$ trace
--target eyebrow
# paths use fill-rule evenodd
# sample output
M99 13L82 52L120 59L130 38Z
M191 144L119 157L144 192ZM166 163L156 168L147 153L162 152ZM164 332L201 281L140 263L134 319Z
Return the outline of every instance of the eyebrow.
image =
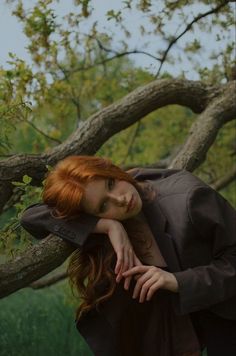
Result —
M106 197L105 199L101 199L103 200L99 203L98 208L96 208L94 213L96 214L100 213L100 212L102 205L106 200ZM105 190L107 190L107 179L106 177L104 181L105 185Z

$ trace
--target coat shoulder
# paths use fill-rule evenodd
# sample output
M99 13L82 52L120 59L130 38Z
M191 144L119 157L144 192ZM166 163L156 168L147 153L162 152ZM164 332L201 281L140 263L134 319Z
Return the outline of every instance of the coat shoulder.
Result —
M154 179L152 179L152 183L156 188L159 193L159 198L164 197L171 195L179 195L181 194L187 196L199 188L203 188L212 189L209 185L196 176L190 172L186 170L165 170L163 173Z

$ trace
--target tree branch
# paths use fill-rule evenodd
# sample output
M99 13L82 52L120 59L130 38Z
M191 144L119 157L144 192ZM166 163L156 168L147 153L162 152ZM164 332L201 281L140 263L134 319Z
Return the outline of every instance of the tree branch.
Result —
M85 71L93 68L97 66L104 65L111 61L115 59L122 58L122 57L134 54L142 54L147 56L158 61L162 61L160 60L162 59L157 57L152 54L145 51L136 49L128 51L120 52L110 49L108 49L102 45L100 41L97 39L95 39L99 44L100 49L104 50L106 52L113 53L114 55L108 58L105 58L101 60L91 64L75 68L71 70L64 69L64 70L67 75L68 76L74 73L80 72L81 71Z
M235 83L236 82L229 82L229 84L222 94L218 97L214 99L211 103L193 124L185 143L178 154L170 164L169 168L178 168L192 171L198 167L205 159L206 154L216 137L220 128L227 122L236 118Z
M211 184L211 187L216 190L220 190L224 188L236 179L236 168L235 166L232 170L222 177L218 179L218 180Z
M48 287L56 283L65 279L68 275L66 271L61 271L63 272L60 272L55 275L45 278L38 280L30 284L30 287L34 289L39 289L43 288Z
M54 138L50 136L44 132L31 122L28 120L24 120L24 122L25 122L29 125L36 131L46 138L47 139L48 139L57 143L59 144L63 143L58 139Z
M217 97L220 93L228 88L234 81L220 87L216 87L208 86L200 82L176 79L165 79L161 80L156 80L144 86L139 87L122 99L97 112L84 122L80 126L74 133L61 144L42 154L19 154L0 161L0 211L12 194L12 187L11 181L21 181L24 174L26 174L33 178L32 185L40 185L47 171L46 165L54 165L60 160L70 155L77 154L84 154L93 155L110 137L133 124L137 121L156 109L172 104L182 105L190 108L195 112L202 112L213 98Z
M22 252L23 253L11 261L0 265L0 299L22 288L29 286L30 283L38 279L51 271L63 263L68 256L72 253L75 248L58 237L51 235L49 236L33 246Z

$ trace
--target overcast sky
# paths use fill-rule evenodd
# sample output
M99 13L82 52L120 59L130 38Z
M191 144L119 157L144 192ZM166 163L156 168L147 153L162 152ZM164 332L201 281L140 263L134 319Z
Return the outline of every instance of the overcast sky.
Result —
M27 39L23 32L21 23L19 23L15 16L11 15L12 7L3 0L0 0L0 65L7 67L8 53L11 52L15 53L18 57L30 62L30 58L26 48L27 44ZM107 23L105 16L106 10L119 8L122 1L116 0L99 0L99 5L100 6L95 6L94 16L88 22L88 27L95 19L99 19L100 30L106 30L107 26L111 26L111 22ZM154 73L156 71L158 64L157 62L144 55L133 55L129 57L136 62L136 64ZM57 16L60 18L69 12L77 11L73 4L73 0L60 0L60 2L53 5L55 7ZM207 59L207 54L210 49L217 47L217 43L212 42L206 34L202 40L204 50L198 60L208 66L210 62ZM144 15L137 12L132 12L132 17L126 18L126 23L133 30L137 25L146 21ZM138 31L133 31L133 35L129 42L130 49L138 48L139 49L142 44L138 35ZM186 71L186 76L192 79L197 79L193 74L190 64L186 61L182 67L184 67ZM179 75L178 66L173 66L168 65L164 68L168 70L174 75ZM155 54L156 45L155 41L150 40L147 51ZM177 55L183 53L177 48L182 45L180 40L178 44L175 48L175 54ZM169 29L175 33L176 29L175 23L169 23ZM32 4L36 3L36 0L24 0L24 3ZM202 10L197 4L195 8L197 14ZM118 31L116 33L116 40L122 39ZM84 32L86 32L86 28L84 28ZM97 4L98 2L93 2Z

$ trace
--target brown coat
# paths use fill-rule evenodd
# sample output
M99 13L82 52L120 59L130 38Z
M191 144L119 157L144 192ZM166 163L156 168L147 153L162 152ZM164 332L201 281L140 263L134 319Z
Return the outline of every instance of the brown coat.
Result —
M156 194L155 200L143 202L143 212L170 271L175 274L179 285L179 293L172 293L165 291L161 291L154 296L159 303L148 302L141 307L136 308L138 301L132 299L122 287L118 286L114 295L103 307L103 313L92 312L76 325L96 355L116 355L114 348L118 349L117 342L117 334L124 311L132 310L135 316L145 310L142 316L149 315L152 323L154 312L156 306L169 301L173 305L175 312L170 315L176 325L181 322L189 323L188 314L197 311L206 309L225 318L236 320L236 212L224 198L195 176L187 171L182 170L142 169L135 169L128 172L139 181L147 181ZM24 228L38 238L43 238L51 232L79 246L97 243L93 240L89 239L89 235L97 222L98 218L84 214L80 220L72 221L55 220L50 214L50 209L42 203L27 208L21 222ZM153 344L147 338L146 349L149 345L150 350L145 349L147 355L158 355L154 350ZM176 350L171 353L165 350L160 355L177 355ZM163 328L153 335L153 341ZM192 336L192 346L197 347ZM179 335L176 334L175 342L179 339ZM182 345L187 344L185 339ZM157 326L153 326L152 331ZM191 345L187 349L191 349Z

